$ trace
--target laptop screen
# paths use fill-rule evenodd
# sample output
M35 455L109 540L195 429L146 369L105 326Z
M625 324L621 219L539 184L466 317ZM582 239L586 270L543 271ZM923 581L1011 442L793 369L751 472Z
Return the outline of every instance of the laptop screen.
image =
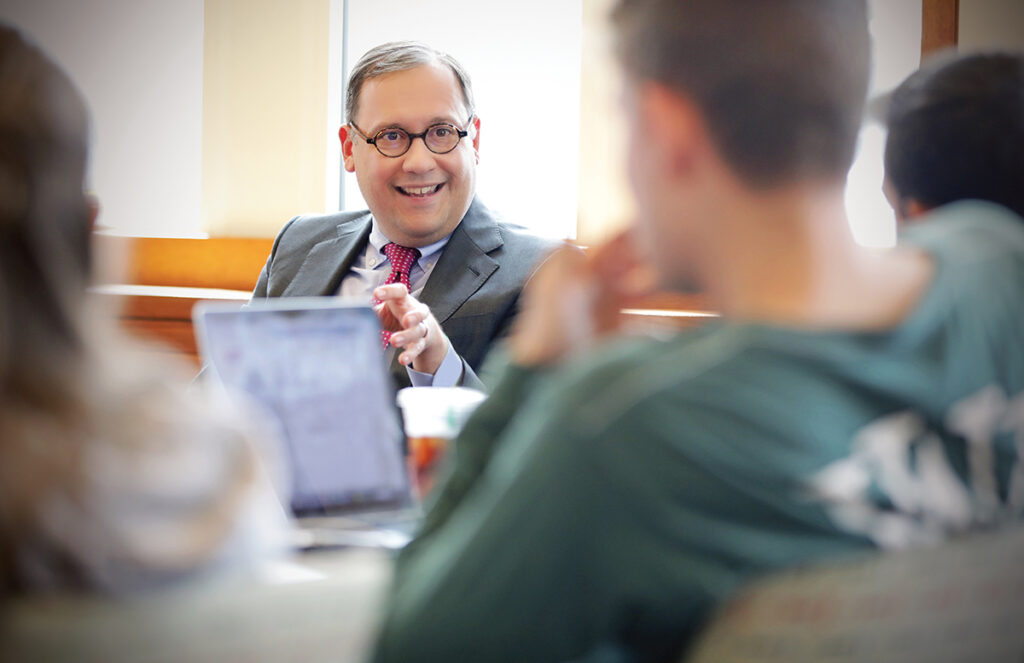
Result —
M291 509L297 516L408 505L411 493L402 450L402 432L381 345L379 321L369 306L348 305L335 298L281 298L251 303L242 309L215 303L198 303L193 314L199 347L205 362L227 388L244 392L264 406L278 426L288 451L292 477Z

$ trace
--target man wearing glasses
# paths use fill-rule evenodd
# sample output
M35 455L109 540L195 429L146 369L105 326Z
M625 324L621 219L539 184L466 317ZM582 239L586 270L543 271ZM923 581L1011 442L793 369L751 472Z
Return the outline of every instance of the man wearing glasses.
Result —
M384 329L384 345L396 348L391 369L398 385L483 387L475 372L493 341L507 333L518 310L518 294L541 259L557 243L524 233L521 229L497 221L475 196L480 120L475 116L470 77L456 60L423 44L396 41L369 50L353 68L346 91L346 124L339 130L345 169L355 174L369 211L295 217L281 230L252 297L337 295L373 299Z

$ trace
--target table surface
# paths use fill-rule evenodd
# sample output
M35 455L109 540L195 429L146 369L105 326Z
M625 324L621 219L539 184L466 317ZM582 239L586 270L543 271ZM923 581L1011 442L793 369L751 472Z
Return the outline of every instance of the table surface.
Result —
M310 552L260 568L256 574L192 584L146 596L123 599L71 596L35 596L5 606L1 623L4 661L136 661L141 662L202 661L363 661L371 645L391 573L391 554L384 550L351 548L339 550Z

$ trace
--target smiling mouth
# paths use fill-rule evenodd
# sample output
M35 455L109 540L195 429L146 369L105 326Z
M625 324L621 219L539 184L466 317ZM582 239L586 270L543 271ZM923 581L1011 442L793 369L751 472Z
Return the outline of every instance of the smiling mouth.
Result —
M440 190L444 186L444 182L436 185L413 187L406 187L396 186L395 189L403 195L415 198L422 198L432 195Z

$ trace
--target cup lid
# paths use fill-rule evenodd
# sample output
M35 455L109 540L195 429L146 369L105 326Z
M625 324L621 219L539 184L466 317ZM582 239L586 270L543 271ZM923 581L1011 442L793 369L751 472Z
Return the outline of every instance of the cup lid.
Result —
M402 409L405 431L407 436L429 436L452 437L457 434L473 410L486 398L486 394L478 390L462 387L409 387L399 390L396 401Z

